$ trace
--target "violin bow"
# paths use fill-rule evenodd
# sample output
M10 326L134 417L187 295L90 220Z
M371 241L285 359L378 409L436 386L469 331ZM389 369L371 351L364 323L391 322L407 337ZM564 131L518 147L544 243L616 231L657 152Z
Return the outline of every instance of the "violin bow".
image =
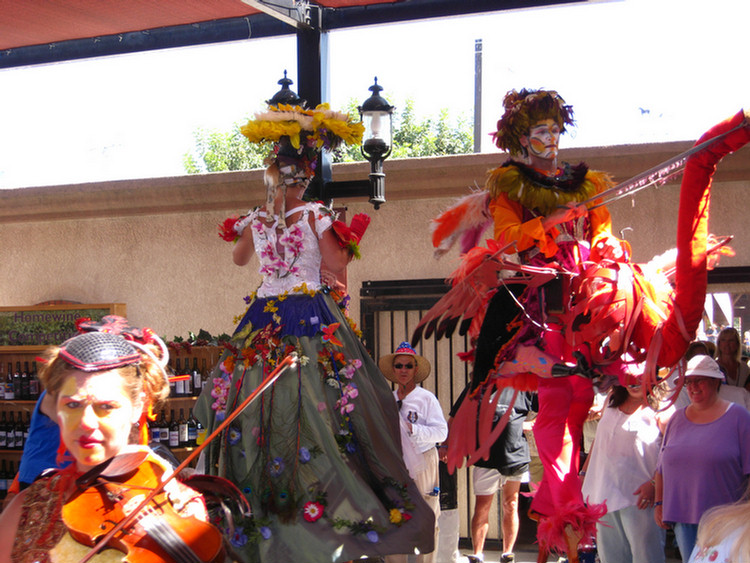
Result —
M219 435L239 414L267 389L271 386L286 369L294 367L299 361L298 355L294 352L285 357L263 380L260 384L237 408L227 415L225 419L181 464L132 511L119 522L105 535L95 545L83 558L79 563L86 563L102 549L114 536L118 532L133 521L140 512L144 508L160 493L169 482L173 479L195 459L211 441Z
M580 203L580 205L593 204L588 208L591 210L633 194L643 189L653 186L660 186L681 175L689 157L708 148L737 130L749 125L747 118L732 129L709 139L637 175Z

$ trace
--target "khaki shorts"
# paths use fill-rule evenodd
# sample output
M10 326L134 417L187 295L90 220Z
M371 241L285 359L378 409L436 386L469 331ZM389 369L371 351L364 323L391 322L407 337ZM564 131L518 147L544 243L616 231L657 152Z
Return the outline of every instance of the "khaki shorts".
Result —
M497 469L474 466L472 474L473 493L480 496L487 495L494 495L507 481L528 481L528 470L524 470L510 476L503 475Z

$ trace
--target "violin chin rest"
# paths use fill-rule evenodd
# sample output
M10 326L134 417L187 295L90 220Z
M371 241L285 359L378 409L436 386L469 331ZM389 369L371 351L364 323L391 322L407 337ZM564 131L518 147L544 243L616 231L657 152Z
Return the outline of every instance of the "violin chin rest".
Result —
M149 454L148 450L138 450L120 454L98 465L82 475L76 481L76 485L80 488L86 489L100 477L115 478L131 473L136 470L145 461Z

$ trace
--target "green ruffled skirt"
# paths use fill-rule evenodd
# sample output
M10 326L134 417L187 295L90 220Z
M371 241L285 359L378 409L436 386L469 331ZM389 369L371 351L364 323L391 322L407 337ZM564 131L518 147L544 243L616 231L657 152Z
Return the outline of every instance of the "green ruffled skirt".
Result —
M210 433L245 399L284 356L295 351L301 359L297 366L284 372L274 385L243 411L207 449L207 471L231 480L249 500L253 512L251 517L236 518L237 525L229 540L245 561L330 563L397 553L429 552L433 550L434 515L411 481L402 459L397 408L390 386L329 294L320 292L273 298L254 298L236 330L229 348L204 387L194 412Z

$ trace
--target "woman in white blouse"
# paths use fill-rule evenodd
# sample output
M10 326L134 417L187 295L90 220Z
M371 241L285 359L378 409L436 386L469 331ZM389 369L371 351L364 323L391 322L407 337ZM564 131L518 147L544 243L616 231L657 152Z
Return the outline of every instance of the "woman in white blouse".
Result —
M634 380L632 386L614 386L598 426L591 452L584 466L583 496L589 503L607 503L607 513L597 525L597 543L601 563L665 563L665 531L654 522L654 485L653 478L662 438L656 412L644 405L642 387Z

